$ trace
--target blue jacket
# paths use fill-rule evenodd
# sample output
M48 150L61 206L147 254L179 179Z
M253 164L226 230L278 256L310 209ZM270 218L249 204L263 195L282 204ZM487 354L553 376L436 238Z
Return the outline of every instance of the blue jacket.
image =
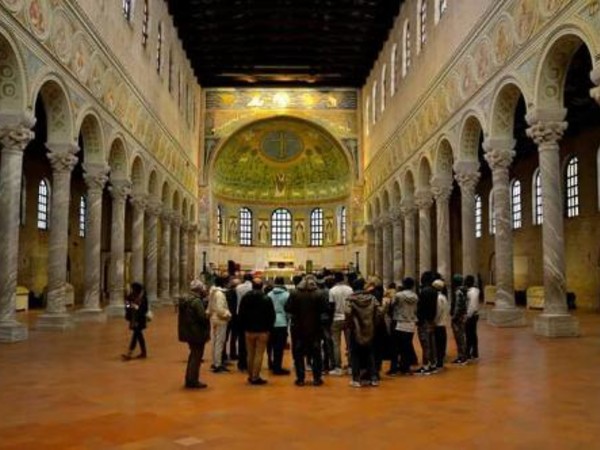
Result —
M288 317L285 311L285 305L287 304L289 296L290 295L286 288L282 286L275 286L268 295L271 300L272 300L275 311L275 316L274 327L288 327Z

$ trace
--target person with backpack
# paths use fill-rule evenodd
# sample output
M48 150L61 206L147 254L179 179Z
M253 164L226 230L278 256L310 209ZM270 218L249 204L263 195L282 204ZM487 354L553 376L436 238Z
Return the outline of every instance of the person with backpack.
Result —
M207 291L205 285L199 280L193 280L190 284L191 295L181 300L179 304L178 325L178 333L179 341L187 343L190 351L187 363L185 377L185 388L190 389L202 389L208 386L199 379L201 361L203 356L205 344L210 340L210 321L205 311L203 300L207 295Z

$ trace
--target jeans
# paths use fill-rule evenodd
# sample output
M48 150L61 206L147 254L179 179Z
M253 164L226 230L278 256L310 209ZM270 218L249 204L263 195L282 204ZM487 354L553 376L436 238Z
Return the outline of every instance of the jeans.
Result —
M146 355L146 346L142 328L133 328L133 331L129 347L129 351L131 352L135 349L136 343L139 343L141 355Z
M270 365L269 366L274 373L282 370L282 363L284 351L288 336L287 327L274 327L269 337L268 348L268 353Z
M188 358L185 377L185 386L191 386L195 385L199 383L199 376L201 361L203 356L205 344L196 344L188 343L189 348L190 352Z
M401 351L401 331L392 328L391 337L391 351L390 372L394 373L399 370L399 366Z
M331 330L332 337L333 343L333 356L334 368L342 368L341 345L341 341L342 333L346 337L346 330L345 321L337 320L332 323ZM348 342L346 338L346 340L346 344Z
M269 335L269 332L245 332L247 356L247 365L250 380L256 380L260 378L260 372L262 367L262 363Z
M452 328L454 336L457 349L457 358L462 360L466 359L466 346L465 327L465 323L463 319L459 318L452 320Z
M292 349L297 381L305 381L305 358L309 358L311 361L313 377L315 381L320 380L322 376L322 359L320 344L320 338L308 338L295 335L292 335Z
M427 322L422 324L418 325L418 335L422 350L422 363L423 367L431 367L436 365L437 351L436 353L435 331L435 324L431 322Z
M443 368L446 355L447 341L447 332L445 326L436 326L434 331L435 335L436 355L436 366L439 368Z
M465 324L466 342L466 354L468 358L479 358L478 346L477 325L479 318L478 314L476 314L471 317L467 319Z
M350 351L350 358L352 373L352 377L353 381L359 382L361 378L371 381L379 380L379 375L377 371L375 359L374 350L372 343L367 345L359 345L354 338L351 338ZM360 372L364 372L362 377Z
M223 353L225 346L225 340L227 327L227 323L223 323L211 322L212 346L212 362L214 366L219 367L223 366Z

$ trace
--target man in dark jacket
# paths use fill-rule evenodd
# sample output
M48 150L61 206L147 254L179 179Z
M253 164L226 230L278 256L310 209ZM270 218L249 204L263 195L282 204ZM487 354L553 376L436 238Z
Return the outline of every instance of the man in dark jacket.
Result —
M322 385L322 362L321 345L323 321L327 321L328 305L328 299L318 287L316 279L313 275L307 275L290 294L290 297L285 310L291 315L292 350L296 374L296 386L303 386L305 382L305 358L309 357L312 361L313 385L318 386Z
M210 339L210 322L205 310L202 299L208 294L204 284L199 280L193 280L190 285L191 295L180 301L179 307L178 324L178 330L179 340L183 342L187 342L190 350L187 365L185 379L185 387L191 389L198 389L205 388L208 386L199 380L200 366L206 342Z
M421 280L421 287L417 304L417 330L419 339L422 349L422 367L414 373L421 375L428 375L437 372L436 363L435 328L435 320L437 313L437 303L438 291L431 286L434 280L434 274L429 271L422 273Z
M263 357L267 345L269 334L273 326L275 318L275 312L272 301L263 293L263 284L261 278L254 278L252 281L252 289L242 297L239 307L239 314L238 318L245 336L246 349L247 353L248 376L248 382L253 385L262 385L268 382L260 377Z
M356 280L353 285L354 293L348 297L345 314L347 327L350 331L350 359L352 371L352 380L349 384L353 387L360 387L367 384L374 386L379 386L379 376L376 365L373 345L374 343L376 324L381 313L377 300L373 293L376 288L374 281L365 285L365 280L361 278ZM364 382L361 383L361 369L364 373Z

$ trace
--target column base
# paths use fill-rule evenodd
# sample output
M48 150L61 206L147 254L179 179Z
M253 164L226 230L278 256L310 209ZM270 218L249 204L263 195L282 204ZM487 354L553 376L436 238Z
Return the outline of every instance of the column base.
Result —
M103 323L107 321L107 315L102 309L98 308L86 308L76 311L74 317L77 322L88 322Z
M28 339L28 329L26 326L15 320L12 321L0 322L0 343L10 343L23 341Z
M72 315L68 313L45 313L40 315L36 324L35 328L39 330L49 330L64 331L72 329L75 325Z
M105 309L105 314L110 318L115 317L119 317L124 318L125 316L125 305L123 304L109 304Z
M534 334L547 337L576 337L580 335L579 322L576 318L568 314L547 314L543 313L534 318Z
M527 325L524 311L520 309L516 308L501 309L499 308L488 309L487 316L487 322L496 327L522 327Z

